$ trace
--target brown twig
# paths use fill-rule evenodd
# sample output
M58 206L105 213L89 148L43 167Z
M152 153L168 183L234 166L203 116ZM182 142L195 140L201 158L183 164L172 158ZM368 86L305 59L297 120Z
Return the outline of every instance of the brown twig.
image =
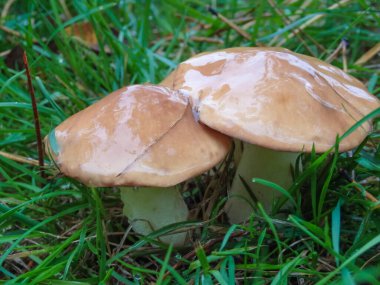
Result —
M298 28L293 31L288 37L287 39L283 39L276 45L281 46L286 42L286 41L293 37L298 35L301 32L307 27L317 21L326 16L326 14L319 14L307 21ZM342 0L328 7L327 10L333 10L337 8L342 7L352 1L350 0Z
M191 41L198 42L203 42L215 44L223 44L223 41L217 38L206 37L198 36L193 36L189 37L190 42ZM171 40L175 37L173 35L170 35L163 38L166 40ZM186 40L183 38L177 38L177 40L182 42ZM156 43L158 41L157 39Z
M376 45L362 55L355 63L357 65L362 65L366 63L367 62L379 52L380 52L380 43L377 43Z
M14 36L23 38L23 35L19 32L9 28L5 26L0 26L0 30L1 30L6 33Z
M337 48L324 60L325 62L330 63L337 57L343 46L343 41L341 41Z
M380 256L380 252L377 253L366 261L361 267L360 269L362 270L369 264L373 261Z
M342 169L341 172L346 179L353 184L354 189L361 193L363 193L362 189L361 189L357 186L354 184L359 184L356 180L352 179L347 172L347 171ZM379 202L376 197L375 197L370 193L368 191L364 191L365 198L375 203L379 203ZM379 209L380 207L380 205L378 205L374 208L377 209Z
M8 14L9 11L11 7L14 3L17 0L8 0L5 4L2 9L1 16L0 15L1 19L0 22L2 22Z
M347 46L348 44L346 40L344 38L342 41L342 57L343 67L343 71L347 73L348 72L347 57Z
M2 25L0 25L0 30L6 33L7 34L20 38L25 39L25 35L15 30L14 30ZM35 38L33 37L32 39L33 43L39 43L39 41Z
M316 57L316 55L306 42L302 37L303 36L306 37L314 43L317 47L321 48L321 45L316 42L313 38L306 34L301 31L302 36L298 34L294 34L298 39L305 47L312 56ZM277 4L272 0L267 0L268 4L271 5L275 12L282 17L283 21L288 25L292 22L284 13L281 9L279 9ZM286 41L287 40L283 39L275 46L282 46ZM269 43L269 47L273 45L277 39L277 37L276 37Z
M379 203L379 202L376 197L375 197L370 193L368 191L364 191L364 194L367 199L375 203ZM360 188L354 185L354 189L361 193L363 192ZM352 183L357 183L356 180L352 180ZM380 205L378 205L374 208L380 208Z
M217 44L223 44L223 41L217 38L204 37L198 36L193 36L189 38L191 39L190 40L197 42L203 42Z
M5 57L9 54L10 54L12 50L8 49L10 50L8 50L1 52L0 53L0 57Z
M59 1L64 12L65 16L67 19L71 19L72 17L72 16L66 4L66 1L64 0L59 0Z
M0 150L0 155L7 158L12 160L15 161L32 165L36 166L40 165L39 164L38 160L33 159L28 157L24 157L19 155L9 153L1 151Z
M44 169L44 165L42 140L40 128L39 117L37 106L36 102L34 89L32 83L29 67L27 56L26 52L24 50L23 57L24 65L25 65L28 84L28 86L32 102L32 104L34 119L35 130L37 139L38 159L39 164L42 178L45 178Z
M213 8L212 7L208 7L208 11L212 14L214 15L229 26L237 32L246 39L251 40L251 36L245 31L237 25L230 20L226 18L226 17L219 13Z

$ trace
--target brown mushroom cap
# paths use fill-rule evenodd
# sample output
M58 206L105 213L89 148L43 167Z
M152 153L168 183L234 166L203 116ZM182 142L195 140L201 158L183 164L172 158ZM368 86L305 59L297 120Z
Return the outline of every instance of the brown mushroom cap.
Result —
M354 123L380 106L379 100L368 92L363 84L340 69L315 58L295 53L283 48L232 48L213 52L203 53L181 63L176 70L165 79L162 84L189 95L191 104L199 113L200 120L212 128L229 135L260 146L285 151L310 151L314 142L317 152L323 152L335 144L336 136L344 134ZM356 146L364 139L371 127L368 121L340 143L340 151L349 150Z
M150 85L134 85L116 91L94 104L69 118L59 125L46 140L47 149L62 172L66 175L92 186L157 186L162 187L171 186L203 172L215 165L227 154L230 144L229 138L195 121L193 117L191 108L184 97L178 93L165 87Z

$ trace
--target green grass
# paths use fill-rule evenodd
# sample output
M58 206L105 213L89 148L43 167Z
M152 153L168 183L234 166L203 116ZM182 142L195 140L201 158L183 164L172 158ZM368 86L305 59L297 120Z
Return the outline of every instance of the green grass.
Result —
M183 189L194 211L203 203L212 211L198 211L197 220L165 228L143 239L129 230L127 220L121 214L122 206L117 189L88 188L71 179L60 176L50 167L47 179L41 178L39 168L0 156L0 284L147 284L156 282L160 284L330 284L374 284L380 280L380 214L375 204L364 197L366 191L379 199L380 149L378 110L373 113L375 131L349 156L345 153L303 154L298 161L305 166L294 168L295 182L289 191L298 207L285 219L274 219L259 206L246 225L228 225L222 211L226 195L221 195L216 200L205 196L206 187L225 194L234 172L224 164L220 170L223 181L215 181L215 177L206 175L196 178ZM33 114L20 49L27 51L37 98L43 136L66 118L84 108L112 91L129 84L149 82L158 83L181 61L199 52L235 46L278 45L326 60L344 39L350 43L346 57L349 73L362 80L373 94L380 94L378 56L361 65L354 64L362 55L379 42L380 8L376 1L342 1L344 6L328 9L335 1L305 1L279 1L215 1L217 10L245 30L252 38L246 39L225 23L208 12L203 1L170 0L166 1L108 1L104 0L64 1L16 0L5 13L4 6L12 1L3 0L0 5L4 17L0 19L0 150L37 159ZM96 51L65 33L64 28L79 22L90 22L100 45ZM153 238L172 230L185 228L192 232L192 241L183 248L172 248L155 242ZM293 31L317 15L323 16L294 36ZM331 63L343 67L343 56L339 53ZM344 173L355 173L355 181L347 180Z

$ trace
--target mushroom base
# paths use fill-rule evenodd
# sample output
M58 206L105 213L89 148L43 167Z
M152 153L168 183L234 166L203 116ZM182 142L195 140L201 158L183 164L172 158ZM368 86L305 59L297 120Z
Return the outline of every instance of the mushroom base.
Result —
M151 187L120 187L121 198L124 204L123 210L123 214L127 216L132 227L135 232L142 235L147 235L154 231L171 224L186 221L188 217L188 209L179 190L175 186L167 188ZM186 233L176 233L159 237L160 241L167 244L172 244L175 246L181 246L184 244L186 237Z
M298 153L282 152L269 149L246 143L244 143L244 148L229 194L229 199L226 204L225 210L231 223L241 223L248 219L253 211L255 204L241 179L245 181L258 201L262 204L266 212L271 212L274 201L283 194L269 187L256 183L252 183L252 178L261 178L275 183L286 189L292 185L291 164L295 163Z

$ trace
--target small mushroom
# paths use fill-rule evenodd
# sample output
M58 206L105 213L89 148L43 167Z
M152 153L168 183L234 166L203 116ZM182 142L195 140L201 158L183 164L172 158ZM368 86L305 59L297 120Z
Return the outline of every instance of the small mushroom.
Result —
M230 141L228 137L213 130L194 120L191 109L186 99L179 93L165 87L150 85L134 85L117 90L89 107L70 117L54 129L45 140L47 151L58 166L61 172L88 185L100 187L119 186L134 186L132 187L121 187L121 197L124 203L124 212L137 233L145 235L164 226L187 220L188 210L176 185L209 169L222 160L229 150ZM161 242L183 245L187 233L180 233L161 237Z
M214 129L245 142L244 152L239 163L226 208L230 221L236 223L244 221L252 211L251 200L240 178L250 183L253 177L270 180L287 189L291 184L290 164L294 162L298 154L303 151L310 152L314 144L316 152L324 152L335 144L337 135L342 135L356 122L380 106L379 100L368 92L363 84L338 68L312 57L295 53L283 48L232 48L218 51L199 54L181 63L162 83L187 95L194 109L198 110L200 121ZM342 141L339 146L340 151L347 151L357 146L364 139L371 127L370 122L366 122ZM265 186L254 184L252 190L265 209L269 210L274 200L279 194Z

